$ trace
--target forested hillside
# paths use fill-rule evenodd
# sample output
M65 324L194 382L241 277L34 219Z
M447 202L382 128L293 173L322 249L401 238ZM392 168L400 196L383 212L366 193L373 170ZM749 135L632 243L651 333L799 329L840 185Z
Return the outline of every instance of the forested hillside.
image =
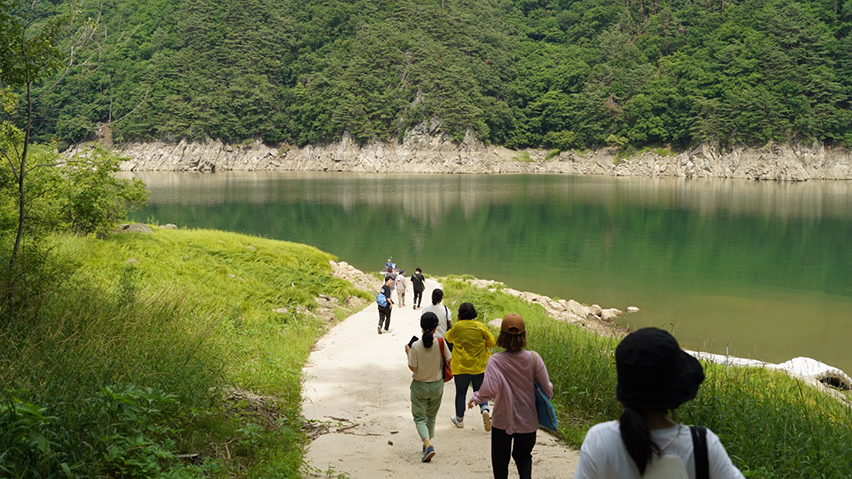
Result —
M514 147L583 148L604 145L686 145L711 139L729 145L817 139L833 144L852 144L852 0L409 0L104 0L83 6L90 17L102 14L91 60L100 66L76 69L36 105L38 138L74 142L93 138L96 123L109 123L115 141L216 138L232 144L257 137L268 143L312 144L338 140L347 132L358 142L399 139L415 126L450 135L459 142L470 130L482 141ZM61 8L63 1L56 1L43 8Z

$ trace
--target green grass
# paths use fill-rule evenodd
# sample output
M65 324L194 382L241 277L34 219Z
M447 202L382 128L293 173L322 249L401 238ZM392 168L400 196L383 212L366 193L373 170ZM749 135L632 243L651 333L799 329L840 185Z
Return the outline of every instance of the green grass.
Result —
M763 369L731 367L705 363L706 378L696 398L675 411L675 420L708 427L720 437L733 461L748 478L852 478L852 414L848 394L839 399L780 372ZM577 327L548 318L542 307L500 292L474 288L457 276L443 279L446 302L456 307L463 301L473 302L482 319L490 320L511 312L520 313L526 319L529 348L538 351L545 361L555 390L554 403L560 422L559 436L572 447L579 447L589 427L599 422L617 419L623 410L615 398L616 374L613 354L618 339L599 336Z
M521 162L530 163L535 161L529 154L528 152L523 152L523 153L519 155L512 158L513 161Z
M0 295L0 383L0 477L299 477L304 473L303 454L306 440L300 415L301 369L314 342L330 326L315 314L320 293L341 300L353 295L372 300L371 296L330 275L329 255L307 246L215 231L155 230L155 234L123 234L102 240L69 236L51 237L42 249L50 254L31 256L30 296ZM676 411L676 420L709 427L720 436L736 465L753 478L852 478L852 417L848 404L780 373L755 368L728 368L707 363L707 378L696 398ZM618 341L548 318L542 307L501 292L502 284L490 290L472 287L467 276L442 278L448 307L455 312L462 301L473 302L483 323L513 311L526 317L530 347L543 355L555 387L554 403L560 419L560 437L577 448L591 424L618 418L622 409L615 399L614 349ZM340 307L334 316L341 319L352 312Z
M89 477L300 477L305 440L300 415L301 368L313 343L329 326L313 314L320 293L342 301L351 295L368 298L349 283L332 277L328 261L334 257L307 246L217 231L155 230L155 234L121 234L104 240L67 236L49 238L51 252L40 271L48 286L25 302L2 302L0 312L0 381L5 386L0 404L0 451L10 451L0 459L0 476L27 477ZM250 400L232 391L252 391ZM336 317L343 318L351 312L338 308ZM198 454L189 462L176 456Z
M557 149L553 149L555 150L550 150L544 159L544 161L548 161L558 156L562 151L563 150Z

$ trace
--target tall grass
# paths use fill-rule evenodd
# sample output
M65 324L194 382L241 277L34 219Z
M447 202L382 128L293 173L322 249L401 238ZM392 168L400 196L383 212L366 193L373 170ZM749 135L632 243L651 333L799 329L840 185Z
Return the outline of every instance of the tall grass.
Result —
M718 435L735 463L749 478L852 478L852 415L848 395L839 397L808 385L781 372L756 368L727 367L715 364L704 364L706 377L696 398L675 411L675 419L684 423L708 427ZM556 321L546 316L542 307L500 292L500 286L491 291L471 287L463 278L451 277L444 280L446 302L456 305L463 301L470 301L480 310L486 310L488 320L513 312L523 315L526 321L529 348L538 351L545 361L555 390L554 403L560 422L559 434L570 446L579 447L589 427L599 422L617 419L623 410L615 398L616 375L613 352L619 340L597 335L572 325Z
M352 295L367 297L348 283L330 276L329 255L307 246L220 232L157 230L152 235L128 234L101 240L68 236L53 237L49 259L39 271L41 275L59 271L25 302L4 300L0 307L0 378L4 387L0 409L0 477L298 477L302 466L301 453L305 440L300 421L300 370L312 344L328 325L313 316L319 294L343 300ZM234 398L233 389L254 393Z

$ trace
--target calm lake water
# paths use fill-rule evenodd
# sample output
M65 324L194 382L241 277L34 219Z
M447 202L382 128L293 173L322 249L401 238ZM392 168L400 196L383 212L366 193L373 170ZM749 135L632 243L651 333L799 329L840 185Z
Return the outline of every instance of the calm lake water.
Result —
M703 180L532 175L489 176L226 172L222 173L138 173L152 191L150 204L132 217L187 227L219 229L314 245L363 270L377 271L389 255L408 272L419 266L426 275L465 274L502 281L513 288L620 309L636 305L642 312L621 317L630 326L656 325L672 331L685 347L776 362L806 355L852 374L852 182L771 183L730 180Z

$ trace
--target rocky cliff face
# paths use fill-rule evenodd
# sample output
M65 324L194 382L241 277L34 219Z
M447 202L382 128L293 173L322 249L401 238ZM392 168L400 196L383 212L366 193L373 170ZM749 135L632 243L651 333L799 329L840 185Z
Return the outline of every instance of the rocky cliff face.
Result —
M852 179L852 152L846 149L830 148L819 143L771 145L760 148L742 148L723 149L715 145L703 144L679 154L663 151L642 152L629 158L618 158L616 149L607 148L586 152L565 152L545 161L546 151L536 150L515 151L500 147L485 145L469 136L458 145L445 137L411 134L401 142L391 143L383 142L360 146L347 138L333 144L300 148L290 146L270 147L258 142L245 145L228 145L212 140L202 143L183 142L171 144L157 142L118 144L113 147L131 159L122 163L121 168L127 171L225 171L229 170L328 171L353 172L483 174L508 173L552 173L592 175L701 178L730 178L764 180L803 181L813 179Z

